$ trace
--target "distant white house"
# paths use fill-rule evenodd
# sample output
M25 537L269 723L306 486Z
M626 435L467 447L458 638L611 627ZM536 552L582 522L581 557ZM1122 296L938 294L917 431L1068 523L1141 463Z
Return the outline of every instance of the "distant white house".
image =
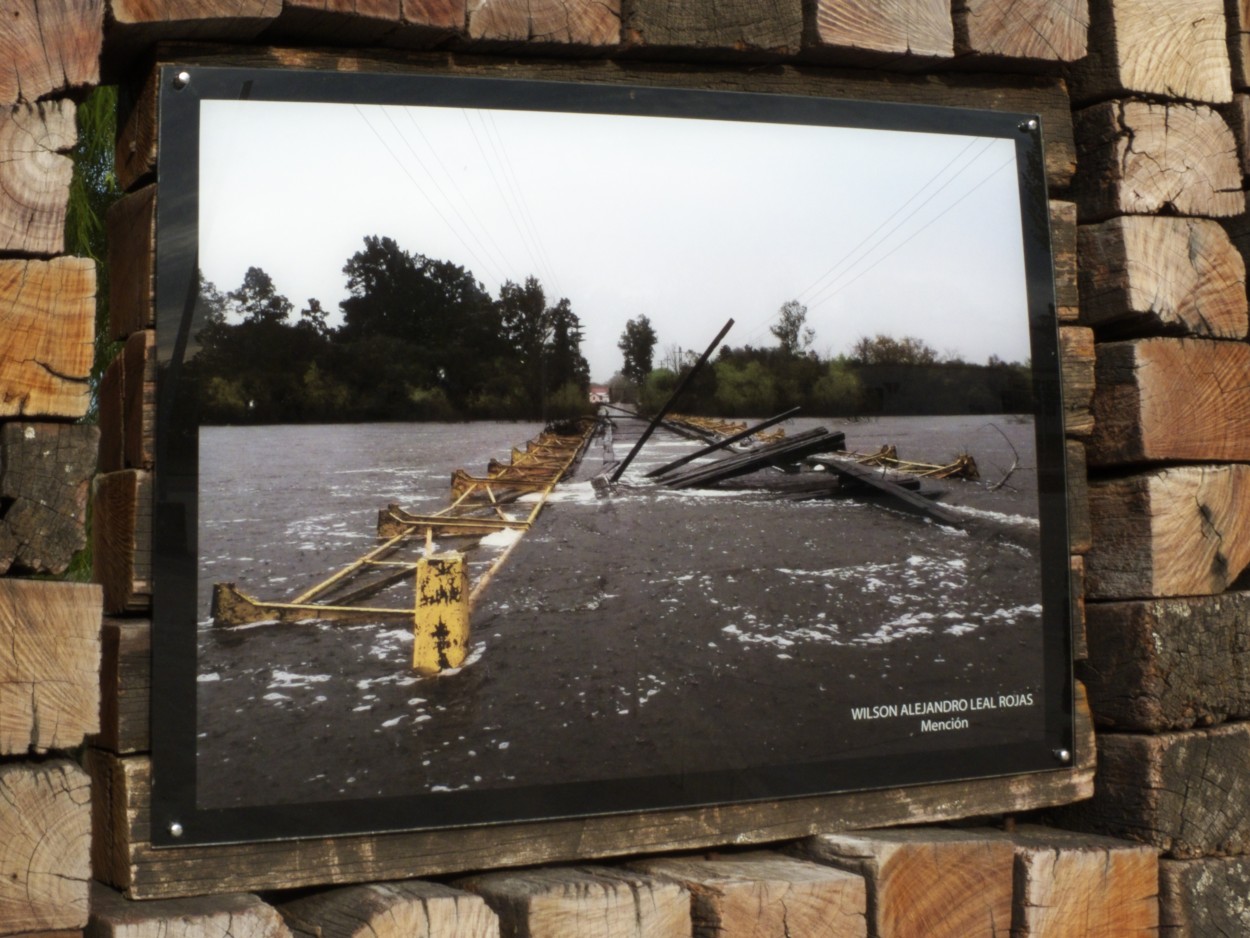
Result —
M607 385L590 384L589 389L589 399L592 404L601 404L609 402L609 389Z

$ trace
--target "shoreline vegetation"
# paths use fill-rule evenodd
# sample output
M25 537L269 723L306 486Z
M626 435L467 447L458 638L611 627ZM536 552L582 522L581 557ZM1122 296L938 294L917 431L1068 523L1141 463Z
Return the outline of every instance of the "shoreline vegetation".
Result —
M399 421L564 420L592 413L589 366L582 353L583 323L566 298L551 304L537 278L505 283L493 298L466 268L403 250L392 238L369 236L343 267L349 292L334 326L319 301L311 297L299 313L261 268L250 267L239 287L226 293L199 275L194 341L184 373L198 387L202 425ZM920 338L880 335L859 338L848 353L824 358L811 349L814 331L806 326L806 308L792 300L782 306L770 331L779 344L767 347L723 345L687 389L679 406L688 414L716 417L766 417L797 405L807 417L845 417L1027 413L1033 410L1031 365L992 358L982 365L939 353ZM657 333L645 314L629 321L619 341L624 366L607 384L609 399L654 414L695 361L692 353L670 345L655 363Z

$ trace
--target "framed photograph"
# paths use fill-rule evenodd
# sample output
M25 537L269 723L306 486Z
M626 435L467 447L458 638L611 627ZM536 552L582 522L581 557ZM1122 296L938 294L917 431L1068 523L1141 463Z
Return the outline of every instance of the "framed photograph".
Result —
M750 802L1067 769L1073 745L1066 504L1057 333L1041 131L1036 115L819 98L416 74L375 74L190 66L161 69L156 273L159 374L154 526L152 843L162 846L424 830Z

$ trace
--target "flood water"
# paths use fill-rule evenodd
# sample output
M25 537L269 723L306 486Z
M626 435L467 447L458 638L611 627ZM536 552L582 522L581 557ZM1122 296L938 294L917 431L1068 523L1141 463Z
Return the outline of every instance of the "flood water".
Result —
M537 435L538 424L502 423L204 428L201 432L200 606L198 751L202 808L494 789L815 762L847 754L915 751L919 721L898 716L900 704L937 699L1005 700L930 745L954 759L966 747L1039 735L1043 694L1036 474L1032 422L1003 417L949 417L820 422L846 433L848 449L866 453L893 442L903 458L942 464L970 452L981 466L982 482L939 482L943 500L970 519L965 528L937 524L864 499L777 501L761 490L657 491L642 484L645 471L694 448L691 442L657 433L611 497L597 497L589 481L604 459L602 440L592 443L576 475L561 487L474 609L473 650L464 668L432 679L410 671L411 628L401 623L267 625L226 630L211 625L207 603L213 582L232 582L261 600L286 601L373 546L377 511L391 501L418 513L447 506L450 474L458 466L483 475L487 461ZM622 457L638 428L620 419L611 447ZM477 568L506 545L481 549ZM793 421L791 435L818 421Z

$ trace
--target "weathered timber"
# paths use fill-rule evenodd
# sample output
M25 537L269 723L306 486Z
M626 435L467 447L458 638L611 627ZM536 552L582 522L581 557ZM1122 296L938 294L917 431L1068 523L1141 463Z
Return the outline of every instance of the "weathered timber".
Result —
M622 40L628 47L681 48L688 54L692 50L731 50L741 53L780 56L798 53L802 47L804 21L801 3L794 0L771 0L763 4L749 0L737 0L717 5L714 16L706 7L667 0L631 0L623 8Z
M1250 0L1225 0L1225 13L1227 20L1232 84L1234 92L1250 89Z
M283 7L282 0L110 0L111 17L105 36L103 57L106 77L125 72L155 44L169 39L190 40L230 40L245 41L257 37L274 19ZM119 172L123 187L128 189L130 180Z
M1074 323L1079 317L1079 306L1077 228L1077 208L1075 202L1050 200L1050 210L1051 250L1058 319L1063 323Z
M94 579L102 585L105 612L112 614L145 612L151 605L151 474L141 470L124 470L97 477L95 483L93 523L92 527Z
M99 433L96 427L76 424L30 423L0 423L0 517L0 573L11 572L60 575L66 571L75 553L86 546L86 512L91 478L95 466Z
M467 0L402 0L402 24L399 29L387 35L383 41L385 45L407 48L427 48L433 41L444 40L447 36L464 32L467 20Z
M1079 228L1081 322L1107 337L1165 333L1215 338L1245 338L1248 329L1245 262L1223 227L1210 219L1145 216L1126 216Z
M1096 724L1117 729L1158 733L1250 717L1250 593L1232 592L1206 597L1089 604L1087 609L1090 655L1080 672L1087 685Z
M595 48L617 46L621 40L621 15L620 0L601 2L593 0L473 0L468 0L467 7L469 37L476 40L495 40L512 42L549 43Z
M1163 460L1250 460L1250 384L1245 380L1250 371L1250 344L1199 339L1152 338L1098 345L1093 413L1097 429L1087 449L1090 465L1105 466Z
M1150 844L1176 859L1243 854L1250 845L1250 723L1232 723L1209 729L1154 735L1104 733L1099 735L1095 794L1092 799L1055 812L1057 823L1066 828L1087 830Z
M155 220L156 185L151 184L121 198L109 209L107 220L110 295L109 306L111 339L123 339L136 332L153 327L155 313L154 298Z
M0 109L0 250L40 255L58 254L64 250L64 229L72 163L64 154L76 141L74 105L70 102L54 101Z
M6 650L0 658L0 756L74 748L99 727L100 589L96 585L0 578L0 646Z
M91 878L90 859L91 820L88 776L69 760L56 760L39 764L25 763L0 764L0 851L0 921L5 932L26 932L81 928L88 920L88 884Z
M115 171L120 188L128 193L155 171L157 155L157 115L158 71L153 69L148 71L145 78L127 89L129 93L126 109L119 108L117 136L114 153ZM106 50L111 48L111 34L106 40Z
M660 476L704 456L725 448L789 418L799 411L800 407L794 407L782 413L767 419L721 439L693 452L647 472L646 477L650 478Z
M1094 432L1096 420L1091 410L1095 378L1095 360L1094 337L1091 329L1078 326L1063 326L1059 329L1060 363L1063 394L1064 426L1066 433L1073 436L1084 437Z
M545 938L684 938L691 934L691 910L689 893L675 882L649 877L623 869L604 867L568 867L482 874L455 882L458 887L480 895L498 916L501 934L509 936L541 936Z
M278 910L254 895L245 894L160 900L152 902L138 903L127 900L119 893L97 882L92 884L90 894L90 921L84 938L216 938L220 936L245 936L249 938L291 938L291 934Z
M49 260L0 260L0 418L18 416L51 416L77 418L85 415L89 402L88 378L93 354L94 310L96 283L94 262L84 258L60 257Z
M92 744L112 752L124 754L147 751L150 745L149 728L149 706L151 683L151 654L150 621L142 619L105 619L101 635L100 698L100 733L91 740Z
M881 3L870 0L816 0L814 18L816 39L820 46L876 55L853 61L878 62L906 57L949 58L955 54L955 32L949 3L944 0L885 0Z
M144 330L130 335L124 347L123 400L124 457L127 468L151 469L154 463L157 368L155 331Z
M1236 141L1223 116L1205 105L1159 104L1133 100L1103 102L1079 111L1073 116L1078 158L1083 168L1073 185L1081 223L1090 223L1121 214L1173 213L1186 216L1231 217L1243 213L1245 206Z
M1073 62L1086 56L1089 21L1088 0L958 0L953 5L955 50L961 55L970 53L1061 62Z
M115 472L125 468L125 457L123 383L124 354L119 352L105 368L96 390L97 408L97 423L99 431L99 445L97 470L101 473Z
M1086 554L1092 545L1092 538L1090 517L1086 452L1085 444L1078 440L1065 440L1069 550L1075 554Z
M267 37L308 41L321 41L345 45L365 45L376 42L397 29L401 21L401 0L283 0L280 14L266 32Z
M1242 176L1250 175L1250 94L1243 92L1235 92L1231 103L1220 108L1233 133L1237 146Z
M101 750L89 750L94 822L93 867L96 878L125 890L131 898L152 898L358 882L435 875L501 866L518 866L711 847L731 842L737 845L761 844L856 827L911 824L1021 811L1087 799L1093 790L1094 740L1083 692L1078 685L1076 758L1071 769L1009 778L973 780L875 792L860 792L767 803L379 836L355 836L305 841L154 849L150 844L151 763L146 756L119 757Z
M99 80L98 61L103 30L104 0L66 0L54 4L42 3L37 0L8 0L3 11L4 28L0 33L0 62L6 63L0 70L0 107L20 102L32 102L55 93L95 85Z
M1156 934L1159 922L1159 862L1156 850L1129 842L1031 825L1016 828L1009 836L1015 846L1015 883L1011 938L1043 938L1067 935L1095 938Z
M712 463L673 474L659 480L661 484L674 488L686 488L711 485L772 466L793 465L814 454L834 452L845 449L844 434L819 427L755 449L723 458Z
M1069 581L1072 624L1072 658L1078 662L1085 660L1088 656L1087 621L1087 607L1085 601L1085 561L1083 556L1073 554L1070 559Z
M1065 85L1058 77L973 74L916 75L871 73L861 69L815 70L786 66L763 70L701 68L628 60L506 60L445 53L418 53L378 50L337 54L329 51L292 48L227 48L170 44L158 51L161 61L252 67L318 68L350 72L366 70L381 73L420 74L432 72L449 75L582 82L767 93L984 108L1042 115L1048 185L1053 189L1064 189L1073 179L1076 164L1070 104ZM743 9L762 22L760 4L743 2ZM718 6L718 17L705 19L703 23L729 22L727 9Z
M886 477L881 469L865 466L852 459L826 454L820 460L827 471L859 486L865 487L890 497L892 507L925 515L948 525L962 526L967 519L958 512L946 507L926 496Z
M1090 44L1088 56L1073 68L1073 99L1082 102L1135 94L1154 95L1220 104L1230 100L1232 92L1224 0L1175 0L1164 5L1124 0L1096 0L1090 3Z
M1014 850L1012 843L999 832L975 829L959 830L926 828L902 830L872 830L841 834L824 834L804 840L793 848L796 854L860 874L867 881L869 932L875 938L909 938L923 934L927 938L970 938L1003 934L1011 921Z
M410 882L376 883L327 891L280 904L278 909L295 938L451 938L498 938L500 931L498 917L479 896L436 883L414 881Z
M769 851L701 857L660 858L637 861L630 866L654 877L676 881L689 892L694 938L714 938L736 935L821 935L827 938L862 938L867 935L867 893L863 876Z
M1243 528L1250 516L1250 465L1200 465L1169 468L1115 479L1091 481L1089 489L1093 548L1086 554L1087 598L1101 600L1214 594L1224 591L1250 562L1250 540Z
M709 345L677 384L669 397L650 420L647 426L626 456L614 469L610 476L610 482L617 482L655 430L662 422L697 374L705 365L722 340L735 323L730 317Z
M1250 934L1250 904L1245 900L1250 893L1250 857L1206 858L1186 861L1164 860L1159 863L1160 909L1159 938L1206 938L1210 936L1234 936Z

